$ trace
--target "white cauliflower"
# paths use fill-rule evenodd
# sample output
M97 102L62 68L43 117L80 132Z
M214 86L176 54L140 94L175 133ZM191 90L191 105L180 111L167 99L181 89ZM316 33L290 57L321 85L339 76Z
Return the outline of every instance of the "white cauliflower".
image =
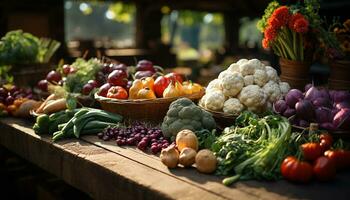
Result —
M246 75L248 76L244 76L244 86L253 85L254 83L254 76L252 75Z
M255 71L255 72L253 76L254 76L254 83L259 86L262 87L266 84L265 83L269 81L268 76L266 72L266 71L258 69L256 70Z
M266 66L265 69L266 72L268 76L268 79L276 82L279 82L279 78L276 70L270 66Z
M288 93L290 89L290 85L286 82L279 82L279 86L281 93L283 96L287 94Z
M263 63L262 64L260 60L256 59L252 59L248 61L248 64L252 65L256 69L264 70L265 69L265 65Z
M266 102L267 96L264 91L263 89L256 85L249 85L243 88L238 96L238 98L242 104L243 104L249 108L251 107L255 107L257 108L263 106Z
M264 90L268 97L268 99L270 102L274 102L280 99L281 97L282 99L282 96L279 85L277 85L279 84L271 80L263 86L263 90Z
M223 71L218 75L218 79L222 80L224 77L228 76L232 76L232 72L228 71L229 70L225 70Z
M219 79L215 79L211 81L206 88L206 93L210 93L210 91L215 90L222 90L221 83L220 85L221 81Z
M223 92L225 96L229 96L231 97L235 96L240 92L244 85L244 80L241 74L237 72L235 72L230 75L232 76L224 76L224 77L221 81L221 87L223 88Z
M225 96L221 91L217 90L214 90L210 93L208 93L203 96L203 100L204 99L201 105L205 104L204 105L204 107L210 110L217 111L223 110L222 109L224 105L225 100L226 100Z
M237 98L231 98L227 100L224 103L223 109L224 113L232 114L237 115L244 109L244 105L242 104L241 103Z
M251 75L253 75L255 71L255 66L251 64L249 64L248 62L239 66L239 71L241 72L242 76Z
M240 60L235 63L239 65L240 65L244 64L248 62L248 59L240 59Z
M230 65L226 71L233 73L234 72L239 72L239 65L235 63L234 63Z

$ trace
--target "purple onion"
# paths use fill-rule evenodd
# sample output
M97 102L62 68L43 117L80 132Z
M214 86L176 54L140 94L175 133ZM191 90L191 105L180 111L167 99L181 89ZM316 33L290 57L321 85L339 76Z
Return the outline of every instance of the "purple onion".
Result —
M313 101L312 102L315 107L326 107L330 108L332 106L330 101L329 100L329 99L322 97L318 97L320 98L317 98Z
M297 102L295 106L296 114L299 118L304 119L310 121L314 118L314 109L312 103L308 100L299 100L301 101Z
M350 110L350 102L349 102L343 101L345 102L336 103L335 107L340 110L341 109L345 108L349 108Z
M323 89L320 89L320 90L313 86L314 87L312 87L307 91L305 95L305 99L308 100L312 101L316 100L316 99L321 97L329 99L329 95L327 91L328 90Z
M331 122L333 118L332 119L332 114L331 109L324 107L320 107L315 110L316 120L319 123Z
M320 126L320 128L328 130L335 130L336 128L333 123L327 122L323 123L321 123Z
M307 121L302 119L300 120L298 125L305 128L310 126L308 125L311 124Z
M304 90L306 93L312 86L313 88L313 84L309 83L310 84L305 85Z
M288 107L288 106L284 100L279 100L275 102L274 101L273 108L274 112L278 113L279 114L284 113L285 111Z
M300 100L304 98L304 96L302 92L300 90L296 89L293 89L291 90L286 94L285 99L286 102L289 107L294 108L296 103Z
M337 128L343 129L346 130L350 130L350 109L346 108L344 109L342 109L334 116L333 121L333 125Z
M350 92L346 91L341 91L331 90L329 93L332 101L336 103L341 102L350 102Z
M296 114L296 110L291 108L287 108L283 114L283 116L287 117L288 118Z

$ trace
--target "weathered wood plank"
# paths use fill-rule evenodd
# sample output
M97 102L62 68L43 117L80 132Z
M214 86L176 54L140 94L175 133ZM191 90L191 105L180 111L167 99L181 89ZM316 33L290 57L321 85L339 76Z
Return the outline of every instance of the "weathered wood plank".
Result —
M31 124L15 119L0 119L0 144L20 155L31 162L63 179L64 181L98 199L224 199L212 193L153 169L140 163L136 162L125 157L80 140L73 139L60 142L53 144L50 138L46 136L41 137L35 134L31 129Z
M161 163L159 157L151 154L146 154L136 148L128 147L120 147L116 145L114 141L104 141L99 139L95 136L83 136L83 140L104 148L121 155L146 165L176 178L195 185L200 188L210 191L224 198L234 199L237 197L240 199L305 199L327 199L337 197L337 199L348 199L348 195L350 194L350 173L339 173L334 181L326 183L314 182L310 184L300 185L302 184L292 184L283 180L275 182L251 181L240 182L231 187L226 187L221 184L222 177L220 177L198 173L195 169L185 169L181 168L168 170L168 168Z

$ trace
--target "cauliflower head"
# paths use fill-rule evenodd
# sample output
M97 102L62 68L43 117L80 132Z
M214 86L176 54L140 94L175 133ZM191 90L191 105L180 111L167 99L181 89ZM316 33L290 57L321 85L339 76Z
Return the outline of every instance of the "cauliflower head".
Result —
M274 82L279 82L279 78L276 70L270 66L266 66L265 69L266 72L269 80L276 81Z
M248 62L248 59L241 59L237 61L236 64L240 65L244 64Z
M259 107L263 106L266 102L267 96L264 91L263 89L256 85L249 85L245 87L243 87L243 88L238 96L238 98L242 104L249 108L254 107Z
M244 109L244 105L242 104L241 103L237 98L231 98L227 100L224 103L223 109L224 113L237 115Z
M222 90L221 84L221 80L217 79L215 79L211 81L206 88L206 93L210 93L211 90Z
M173 139L175 138L178 132L182 130L187 129L194 131L199 131L204 129L211 130L216 127L215 121L210 113L201 109L193 103L190 99L186 98L181 98L173 102L172 102L166 115L162 123L161 128L165 137L169 137Z
M248 62L246 63L245 63L239 66L239 70L243 77L244 76L249 75L253 75L255 71L255 65L251 64Z
M247 62L249 65L255 66L253 67L256 69L265 70L265 66L260 60L256 59L252 59Z
M233 75L231 74L233 73L227 70L222 71L218 76L218 79L221 80L226 77L229 76Z
M208 93L203 96L204 101L203 103L205 108L210 109L208 110L218 111L222 110L224 103L226 99L225 95L221 91L217 90L215 90Z
M239 72L239 65L235 63L234 63L230 65L226 71L233 73L234 72Z
M221 87L223 88L223 92L225 96L229 96L231 97L235 96L240 92L244 85L244 80L241 74L237 72L233 72L230 76L225 76L221 81Z
M270 102L274 102L280 99L282 96L280 89L279 84L271 80L263 86L263 90L264 90L268 97L268 99Z
M254 76L252 75L246 75L248 76L244 76L244 86L253 85L254 83Z
M259 86L262 87L266 84L265 83L269 81L268 76L265 70L262 70L259 69L255 70L255 72L253 76L254 76L254 83Z
M283 96L287 94L288 93L290 89L290 85L286 82L279 82L279 86L281 93Z

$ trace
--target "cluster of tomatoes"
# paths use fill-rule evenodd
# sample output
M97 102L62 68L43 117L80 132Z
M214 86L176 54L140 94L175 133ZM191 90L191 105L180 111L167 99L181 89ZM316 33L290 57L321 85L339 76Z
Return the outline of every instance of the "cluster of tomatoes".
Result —
M289 156L285 158L281 165L281 172L282 176L288 180L298 182L306 182L310 181L314 177L320 181L327 181L332 179L336 176L336 171L345 169L350 167L350 151L342 149L331 149L333 144L333 140L332 136L328 133L322 133L319 137L319 142L310 142L300 145L302 155L304 159L302 160L294 156Z

